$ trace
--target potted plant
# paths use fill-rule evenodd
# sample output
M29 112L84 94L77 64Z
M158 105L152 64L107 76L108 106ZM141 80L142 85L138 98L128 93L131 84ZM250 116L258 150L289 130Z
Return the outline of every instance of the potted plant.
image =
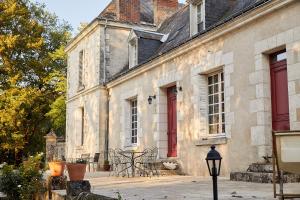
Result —
M109 171L111 166L110 165L108 160L105 160L104 163L103 167L104 171Z
M73 163L68 163L66 164L69 176L70 181L79 181L83 180L86 172L86 167L87 161L83 159L78 159Z

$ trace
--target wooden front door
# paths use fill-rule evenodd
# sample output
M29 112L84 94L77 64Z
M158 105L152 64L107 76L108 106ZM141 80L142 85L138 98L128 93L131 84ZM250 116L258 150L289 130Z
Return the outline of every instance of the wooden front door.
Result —
M167 89L167 95L168 121L168 152L167 156L170 157L177 157L177 116L176 101L176 85L175 87L171 87Z
M288 91L287 70L287 66L286 53L287 52L283 51L271 55L270 58L271 87L272 109L272 127L274 131L279 131L290 130L289 115L289 104Z

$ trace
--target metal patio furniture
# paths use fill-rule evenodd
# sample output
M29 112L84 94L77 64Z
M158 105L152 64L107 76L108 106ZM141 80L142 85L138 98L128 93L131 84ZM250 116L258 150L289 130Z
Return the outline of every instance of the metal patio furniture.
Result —
M145 157L142 164L143 164L144 170L147 174L147 175L150 174L154 175L155 173L158 177L159 175L159 173L157 169L157 163L158 149L157 147L153 147L153 148L147 150L147 152L144 157ZM148 172L149 170L149 174Z
M140 151L130 150L125 150L123 151L121 150L119 151L118 152L120 156L121 154L124 164L126 164L125 168L122 169L122 171L123 171L127 170L128 178L129 176L128 169L131 169L131 173L132 177L135 177L136 171L137 168L140 171L144 171L144 170L140 165L139 167L138 159L141 159L145 154L145 152L144 151L138 152Z
M118 149L118 150L113 149L109 149L108 154L110 166L111 167L109 175L110 176L112 171L114 174L114 175L118 176L122 173L128 173L123 176L127 175L129 178L129 175L127 165L130 162L128 162L118 153L123 150Z
M274 198L278 197L282 199L289 198L300 198L300 194L284 194L283 183L284 183L283 176L284 172L292 173L296 174L300 174L300 131L282 131L280 132L273 132L272 136L273 142L273 182ZM279 183L280 188L277 194L276 187L276 175L277 175Z
M94 172L95 170L95 164L96 166L96 170L97 170L99 165L100 153L95 153L93 158L90 158L88 162L89 166L89 172L90 170L90 165L92 165L92 168Z

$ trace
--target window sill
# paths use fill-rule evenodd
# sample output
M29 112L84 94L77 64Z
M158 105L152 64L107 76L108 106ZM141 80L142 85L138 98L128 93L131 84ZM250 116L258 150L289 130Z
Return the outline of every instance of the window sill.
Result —
M196 146L206 146L213 145L226 144L227 142L227 138L224 136L220 137L215 137L205 138L201 138L200 141L196 142Z

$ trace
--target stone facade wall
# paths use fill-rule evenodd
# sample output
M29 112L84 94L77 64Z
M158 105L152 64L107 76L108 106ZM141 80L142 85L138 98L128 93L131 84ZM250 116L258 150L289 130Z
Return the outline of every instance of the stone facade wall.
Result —
M300 106L300 98L299 91L296 93L296 86L300 76L300 65L298 57L300 50L300 45L299 41L300 33L300 27L296 22L296 26L289 26L284 29L276 28L277 32L274 32L260 40L255 41L255 54L254 58L255 62L255 68L252 73L249 74L249 84L253 87L255 87L255 97L250 101L249 108L249 112L252 113L252 118L256 120L256 122L251 128L251 144L257 147L258 160L261 160L263 156L272 154L272 145L271 141L272 123L271 98L270 85L271 82L270 77L269 54L286 48L287 54L287 62L288 84L289 100L290 122L290 130L300 130L300 124L297 118L297 110ZM288 15L281 15L282 19L280 20L289 20ZM295 21L290 19L290 23ZM295 11L296 8L291 9L291 6L290 9Z
M106 32L104 26L101 26L101 32L103 36L105 31L105 37L101 38L101 51L101 70L102 74L101 79L103 83L104 79L103 75L104 71L104 52L106 55L105 57L106 61L106 80L108 80L112 76L129 67L128 52L128 41L127 41L130 33L130 29L111 27L106 28ZM105 44L106 47L104 47L104 44ZM104 38L106 41L104 42Z
M271 141L270 116L271 118L270 103L268 98L270 85L267 81L269 74L260 68L261 59L260 51L264 54L270 50L276 50L278 46L282 45L286 46L288 54L288 76L289 84L291 129L298 129L299 123L297 116L299 109L300 98L298 89L300 76L299 71L299 31L300 23L299 2L295 2L244 26L214 40L203 44L185 54L181 54L174 58L117 85L109 86L110 100L110 113L109 130L110 148L130 148L126 142L128 132L126 128L129 109L125 105L126 99L133 97L138 97L139 126L138 130L139 140L137 148L142 149L146 147L158 146L160 158L165 158L167 149L167 123L166 88L173 85L183 88L177 95L177 122L178 160L187 174L208 176L205 158L211 144L217 144L217 148L223 157L222 175L229 176L230 171L244 171L251 163L259 161L261 156L266 154L268 146ZM207 133L207 74L223 69L225 82L225 94L226 134L219 137L210 137ZM157 97L150 106L147 101L148 96L155 94ZM269 46L265 50L257 51L259 45L261 41ZM274 40L268 38L277 38L276 44L268 45ZM278 43L278 37L283 39ZM252 81L261 79L264 81Z
M79 85L79 55L80 51L84 50L83 61L83 84L85 89L89 89L99 85L100 77L100 27L98 26L85 37L71 49L68 53L68 98L72 98L78 93Z
M96 89L100 83L100 38L101 34L100 30L100 26L96 26L81 40L68 51L68 75L67 110L66 149L66 158L78 158L83 153L89 153L92 155L100 150L100 146L104 144L104 131L101 133L101 128L105 126L105 122L102 122L100 117L101 113L105 110L106 94ZM79 52L83 50L84 51L83 66L83 83L84 87L83 90L79 90ZM81 109L84 108L85 121L84 134L85 136L84 141L84 145L81 145L81 130L82 120ZM100 103L101 98L103 102ZM102 125L104 126L100 126L100 121Z
M94 91L86 93L81 95L77 98L67 103L67 126L66 149L66 158L78 158L81 154L88 153L92 156L96 153L104 150L105 139L106 121L106 107L107 97L105 89L99 89ZM81 109L84 108L84 142L82 146L82 126L82 121Z

